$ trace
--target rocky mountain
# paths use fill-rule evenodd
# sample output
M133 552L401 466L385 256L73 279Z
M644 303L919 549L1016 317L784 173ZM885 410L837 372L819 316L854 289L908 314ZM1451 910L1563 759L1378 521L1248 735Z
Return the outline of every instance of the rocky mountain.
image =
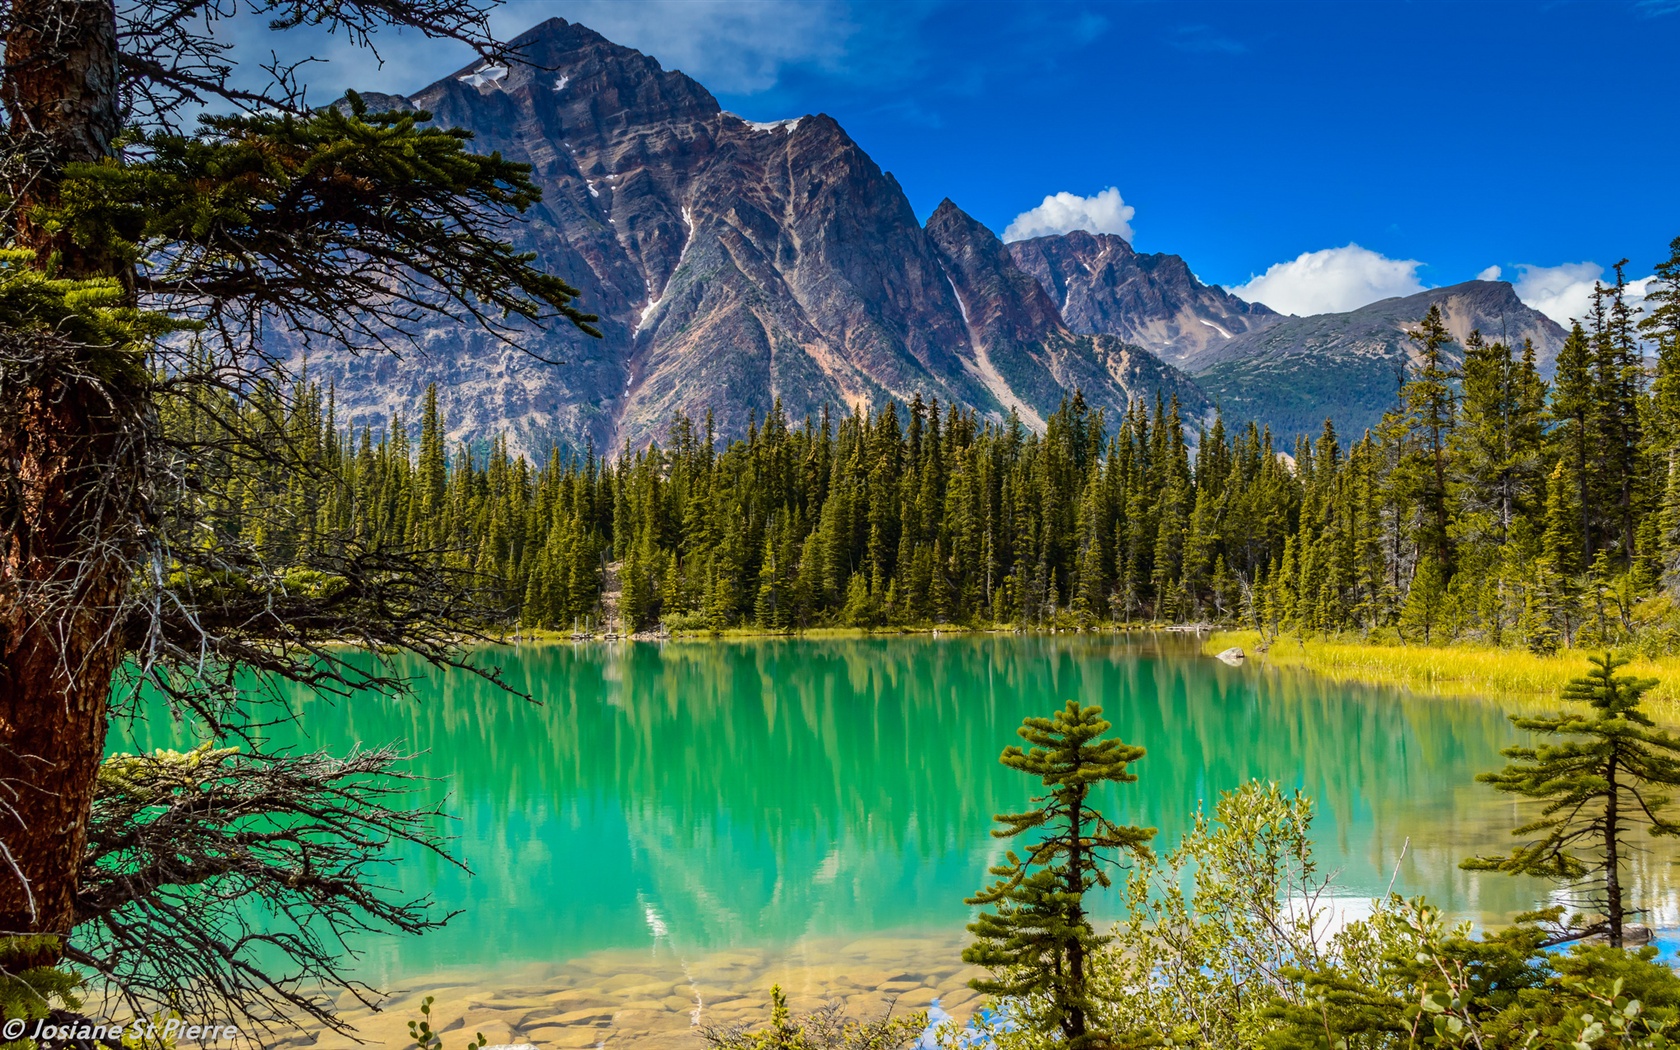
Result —
M662 435L674 413L714 413L720 435L736 436L779 401L795 420L828 406L843 411L924 396L1003 419L1013 410L1035 424L1077 385L1091 402L1117 412L1130 398L1177 392L1192 416L1209 404L1182 373L1112 334L1070 330L1045 290L992 234L948 202L922 227L899 186L830 117L818 115L758 124L726 112L699 83L580 25L552 18L514 40L525 61L505 66L475 63L406 98L369 96L375 106L428 109L436 123L474 131L474 148L531 164L545 197L511 237L582 291L580 305L602 317L599 341L559 328L530 336L539 361L472 329L439 326L424 333L424 353L400 360L379 356L311 361L311 368L336 382L339 408L357 422L381 423L395 410L411 415L429 382L438 382L452 437L478 439L504 432L525 452L540 455L551 445L639 446Z
M1212 344L1179 360L1230 419L1262 421L1283 437L1317 432L1326 418L1333 418L1341 434L1353 436L1374 425L1395 402L1405 364L1416 359L1416 345L1407 334L1433 305L1440 305L1449 330L1460 343L1478 328L1485 338L1520 347L1524 339L1532 340L1541 369L1549 376L1567 333L1556 322L1521 302L1508 282L1471 281L1407 296L1385 299L1350 312L1282 318L1263 328ZM1453 345L1448 353L1460 359L1461 346Z
M1056 303L1063 319L1075 332L1108 334L1145 348L1173 365L1181 365L1226 340L1270 327L1284 318L1264 305L1247 303L1221 288L1203 284L1177 255L1138 253L1119 235L1074 232L1019 241L1008 246L1016 266L1035 277Z
M1148 352L1108 334L1077 333L1068 326L1040 282L1016 266L1008 247L993 233L946 198L930 218L925 229L936 248L967 327L977 374L1003 405L1019 413L1031 426L1042 427L1044 417L1068 390L1081 389L1089 400L1115 411L1144 391L1177 396L1192 416L1205 410L1206 400L1199 390Z

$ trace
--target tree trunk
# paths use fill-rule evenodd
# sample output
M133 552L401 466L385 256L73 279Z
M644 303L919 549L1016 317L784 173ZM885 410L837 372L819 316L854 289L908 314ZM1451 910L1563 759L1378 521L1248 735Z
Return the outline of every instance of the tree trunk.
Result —
M1609 923L1609 939L1612 946L1619 949L1623 946L1624 909L1619 874L1619 792L1616 763L1613 758L1607 772L1607 797L1604 834L1606 874L1606 910ZM1605 681L1609 685L1609 674Z
M1070 808L1070 842L1067 881L1063 889L1074 897L1069 916L1074 938L1069 945L1069 980L1075 999L1068 1007L1064 1030L1070 1043L1083 1040L1088 1032L1084 1007L1085 993L1085 958L1084 945L1079 939L1079 929L1085 921L1082 903L1085 870L1087 863L1081 844L1082 837L1084 789L1080 788L1075 794L1073 804Z
M55 206L63 168L69 163L97 161L110 156L120 128L118 89L118 50L115 8L111 0L10 0L10 28L5 38L5 67L0 83L0 100L6 107L10 150L20 152L21 170L13 186L12 219L19 244L37 251L44 266L55 253L60 274L67 276L119 276L103 246L78 247L42 226L33 210Z
M138 538L145 404L142 378L120 348L74 346L50 335L0 330L0 640L0 933L68 934L74 915L75 892L98 766L103 751L111 677L123 653L119 616ZM12 0L0 92L16 174L9 218L16 243L35 251L39 265L66 277L124 276L102 245L76 246L40 220L56 206L64 166L108 157L119 130L116 15L110 0ZM52 963L59 953L49 949L21 963Z
M0 935L24 933L67 934L73 919L75 891L99 762L103 754L111 679L124 650L120 629L121 609L132 563L139 491L138 398L112 395L112 387L82 369L88 350L40 335L0 331L0 453L5 491L0 493L0 803ZM19 357L41 366L29 370Z

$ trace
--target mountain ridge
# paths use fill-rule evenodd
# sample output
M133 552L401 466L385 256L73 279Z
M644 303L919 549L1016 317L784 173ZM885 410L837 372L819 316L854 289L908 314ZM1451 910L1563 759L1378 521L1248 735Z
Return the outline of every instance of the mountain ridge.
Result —
M921 395L1001 421L1013 410L1039 420L1078 385L1093 404L1117 414L1132 398L1178 393L1189 415L1206 412L1208 401L1182 373L1108 335L1073 333L1041 302L1042 290L1008 265L1008 255L966 226L940 246L916 216L899 184L825 113L756 124L729 113L697 81L574 23L552 18L512 40L525 62L501 65L476 61L402 99L403 106L431 111L433 122L474 132L474 148L528 163L544 198L508 235L580 290L580 305L601 316L599 341L559 328L528 334L532 347L564 369L521 357L485 334L439 325L421 333L425 353L395 365L362 357L311 363L336 385L344 412L355 422L380 421L419 403L427 383L438 382L452 437L472 439L508 432L513 446L541 456L549 445L639 447L659 437L674 415L713 413L720 435L736 436L779 404L796 419L824 408L876 409ZM962 303L951 262L983 255L987 286L1014 297L1009 303ZM968 323L969 307L1016 318L1015 327Z
M729 112L694 79L578 24L555 17L514 38L526 61L501 65L477 60L407 96L365 94L372 108L428 110L434 123L472 131L474 148L527 163L544 197L507 236L580 290L580 305L601 316L599 341L564 326L523 333L534 356L465 325L436 324L418 333L422 353L398 361L383 355L314 357L311 373L333 383L343 417L357 426L413 414L436 382L452 438L476 443L504 434L512 447L540 459L552 447L639 448L660 437L673 417L711 414L721 437L736 437L779 406L795 420L831 408L855 411L932 398L1001 422L1013 413L1035 428L1075 389L1115 419L1134 399L1177 396L1186 419L1205 418L1216 402L1235 423L1255 419L1283 433L1316 432L1327 414L1352 433L1381 416L1409 350L1405 332L1435 300L1447 304L1449 328L1459 339L1494 322L1535 339L1544 365L1554 358L1563 330L1517 300L1509 283L1471 282L1333 315L1287 316L1199 280L1179 255L1139 253L1122 237L1079 231L1007 243L947 198L921 223L898 183L826 113L756 123Z
M1355 435L1372 426L1396 403L1404 366L1415 361L1416 346L1407 333L1435 306L1440 306L1447 329L1456 341L1446 350L1454 365L1461 360L1463 343L1474 329L1519 348L1525 338L1534 341L1540 371L1549 376L1567 333L1555 322L1520 301L1510 283L1474 280L1401 297L1390 297L1344 313L1285 317L1263 329L1211 346L1185 362L1198 383L1230 417L1255 419L1281 434L1316 433L1326 417L1334 418L1341 433Z

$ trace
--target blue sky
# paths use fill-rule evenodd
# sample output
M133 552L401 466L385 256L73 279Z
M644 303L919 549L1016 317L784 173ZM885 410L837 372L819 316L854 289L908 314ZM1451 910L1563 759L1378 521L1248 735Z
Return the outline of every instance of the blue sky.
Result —
M1498 272L1554 317L1575 313L1596 273L1626 255L1631 276L1644 277L1680 230L1680 105L1671 70L1680 63L1680 0L1579 3L1023 3L663 0L513 0L496 11L494 27L507 36L554 14L582 23L698 78L730 109L758 121L826 111L899 181L924 219L946 195L1001 234L1085 225L1127 234L1139 250L1180 253L1199 276L1302 314ZM312 95L323 101L348 85L410 93L471 56L409 35L384 39L382 69L330 43L293 37L285 50L309 49L334 61L311 69ZM240 32L245 53L267 57L268 33Z

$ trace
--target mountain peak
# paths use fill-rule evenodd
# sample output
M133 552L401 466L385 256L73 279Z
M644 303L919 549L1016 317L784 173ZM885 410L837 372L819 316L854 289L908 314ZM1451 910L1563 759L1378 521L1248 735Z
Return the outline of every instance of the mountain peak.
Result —
M1012 242L1007 246L1017 265L1037 278L1060 307L1062 317L1074 332L1112 335L1143 347L1175 366L1191 360L1208 347L1275 323L1278 315L1264 305L1247 303L1218 287L1205 285L1193 276L1184 260L1176 255L1137 253L1122 236L1079 231Z
M541 458L551 446L639 447L663 434L678 411L694 419L712 412L719 436L736 437L779 404L794 418L831 408L876 410L922 396L1003 420L1012 409L1041 424L1068 391L1082 389L1088 402L1119 414L1134 399L1168 391L1198 413L1207 402L1185 377L1137 347L1069 330L1038 279L1022 270L997 235L947 199L924 226L898 184L826 113L752 122L727 112L692 78L577 23L554 17L513 38L518 60L472 63L409 97L439 124L471 131L473 148L529 165L542 201L508 229L510 238L579 290L579 305L600 316L598 341L561 326L528 334L537 359L523 358L483 333L446 324L420 334L428 350L400 369L370 358L321 361L317 367L336 383L346 418L360 423L410 413L432 380L438 383L454 439L475 440L505 433L513 447ZM1110 237L1094 255L1132 254L1123 241Z

